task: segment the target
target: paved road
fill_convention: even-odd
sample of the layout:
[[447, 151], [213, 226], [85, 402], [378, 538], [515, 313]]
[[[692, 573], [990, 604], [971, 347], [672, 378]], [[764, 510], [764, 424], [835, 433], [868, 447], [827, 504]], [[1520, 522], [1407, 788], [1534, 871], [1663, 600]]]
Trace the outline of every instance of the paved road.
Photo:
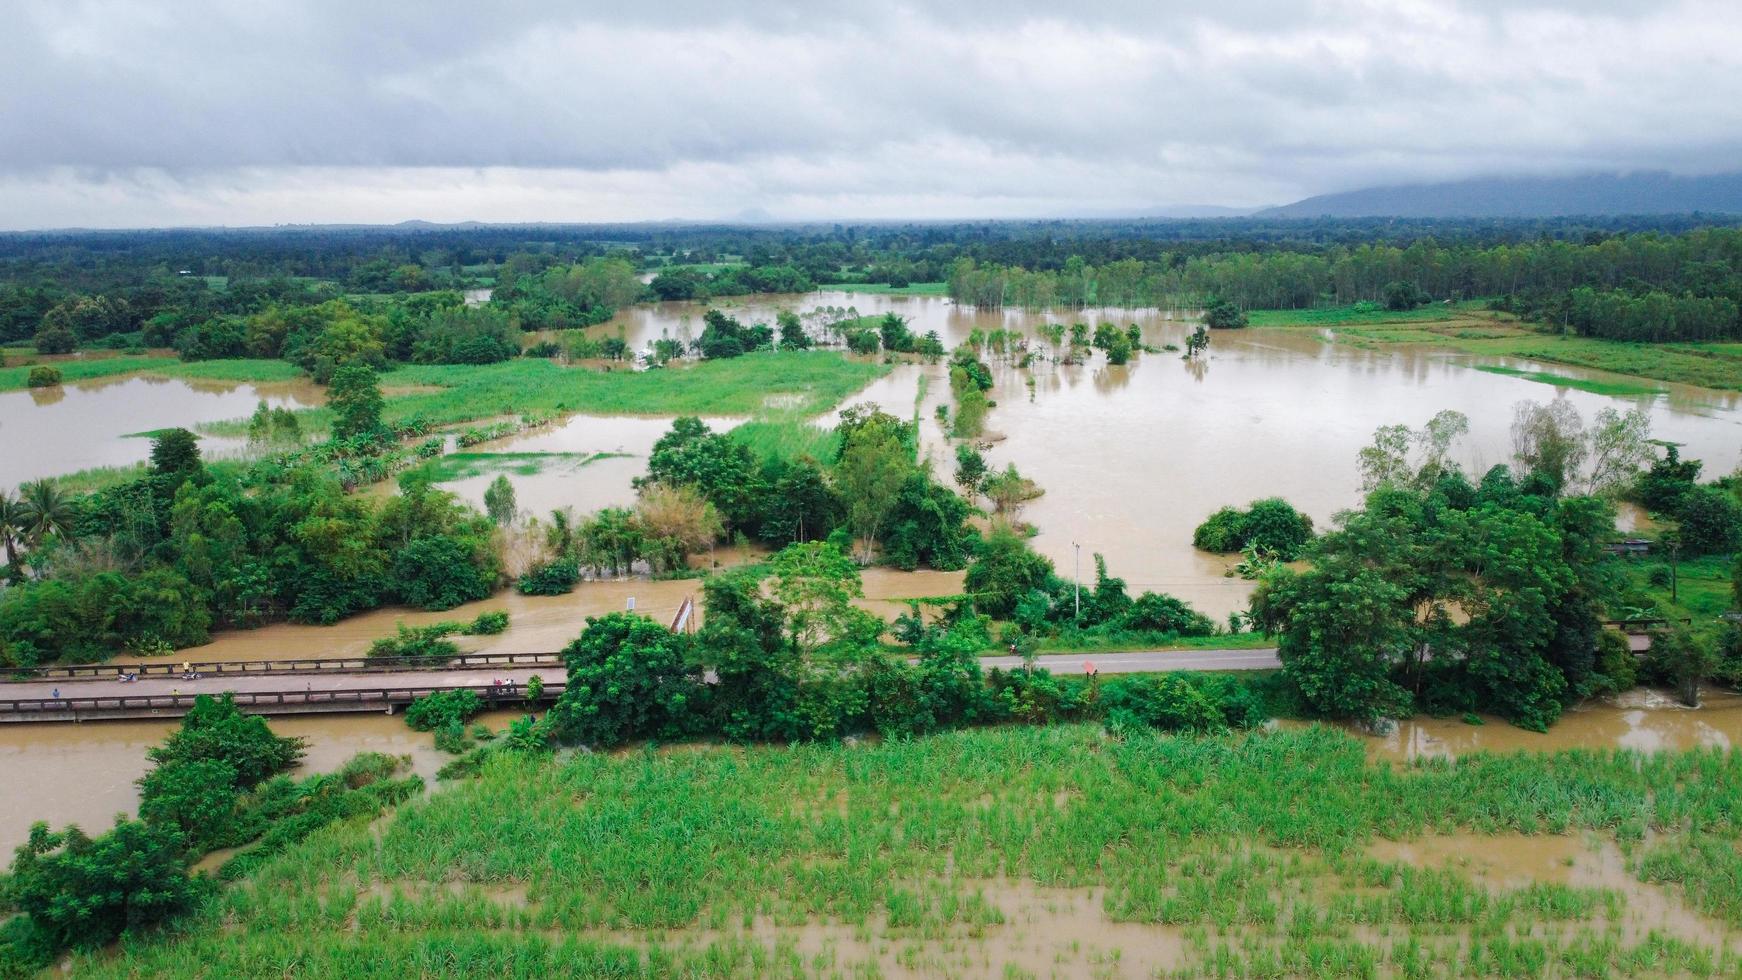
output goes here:
[[[62, 697], [92, 697], [216, 693], [225, 691], [260, 692], [355, 690], [481, 686], [498, 679], [523, 685], [534, 674], [553, 684], [563, 681], [565, 672], [559, 664], [522, 668], [492, 668], [457, 670], [415, 670], [287, 676], [282, 675], [214, 676], [191, 680], [150, 676], [128, 684], [115, 680], [34, 681], [0, 684], [0, 700], [50, 698], [57, 689]], [[1037, 665], [1059, 674], [1084, 673], [1084, 662], [1092, 662], [1102, 674], [1180, 670], [1253, 670], [1279, 667], [1275, 649], [1218, 651], [1158, 651], [1119, 653], [1043, 655], [1037, 658]], [[983, 666], [1008, 669], [1021, 665], [1019, 657], [982, 657]]]
[[[1223, 650], [1148, 651], [1121, 653], [1093, 653], [1047, 654], [1036, 658], [1037, 665], [1057, 674], [1086, 673], [1085, 663], [1092, 663], [1101, 674], [1142, 672], [1275, 669], [1281, 667], [1275, 648]], [[1019, 657], [982, 657], [982, 666], [1008, 669], [1022, 665]]]

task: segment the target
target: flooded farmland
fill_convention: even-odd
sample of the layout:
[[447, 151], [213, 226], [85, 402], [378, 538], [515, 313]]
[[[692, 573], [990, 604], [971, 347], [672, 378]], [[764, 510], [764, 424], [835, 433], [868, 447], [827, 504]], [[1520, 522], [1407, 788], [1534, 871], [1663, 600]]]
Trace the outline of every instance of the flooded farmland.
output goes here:
[[[1252, 584], [1225, 575], [1229, 561], [1190, 548], [1191, 530], [1216, 508], [1281, 495], [1324, 527], [1337, 511], [1359, 503], [1357, 453], [1383, 424], [1421, 425], [1442, 409], [1468, 415], [1472, 428], [1458, 456], [1475, 474], [1510, 459], [1512, 410], [1519, 401], [1566, 398], [1588, 422], [1604, 406], [1647, 410], [1654, 437], [1683, 444], [1683, 456], [1704, 459], [1708, 474], [1730, 473], [1742, 460], [1742, 396], [1670, 384], [1659, 394], [1616, 398], [1473, 369], [1477, 364], [1594, 377], [1581, 369], [1411, 347], [1370, 350], [1333, 343], [1323, 331], [1248, 329], [1215, 333], [1207, 361], [1187, 362], [1170, 352], [1143, 354], [1124, 366], [1108, 366], [1100, 356], [1081, 366], [1040, 363], [1028, 370], [994, 358], [995, 406], [987, 418], [988, 463], [999, 468], [1011, 461], [1048, 492], [1023, 514], [1040, 532], [1033, 545], [1069, 575], [1080, 544], [1085, 576], [1097, 551], [1131, 587], [1177, 594], [1217, 619], [1244, 608]], [[1187, 313], [1156, 309], [1034, 313], [1017, 310], [977, 311], [940, 298], [822, 292], [747, 302], [731, 310], [740, 320], [771, 320], [778, 309], [852, 308], [864, 316], [896, 311], [916, 334], [936, 330], [948, 347], [997, 328], [1035, 339], [1045, 323], [1136, 323], [1150, 346], [1181, 345], [1195, 323]], [[924, 450], [944, 472], [953, 464], [948, 441], [933, 412], [948, 399], [947, 374], [941, 365], [901, 365], [850, 402], [868, 400], [901, 417], [920, 416]], [[599, 337], [620, 333], [637, 349], [663, 337], [689, 340], [699, 334], [703, 304], [665, 303], [636, 307], [590, 332]]]
[[[1033, 544], [1068, 576], [1080, 553], [1085, 576], [1098, 552], [1133, 589], [1174, 593], [1217, 619], [1244, 607], [1251, 583], [1227, 576], [1229, 560], [1190, 548], [1191, 530], [1215, 508], [1280, 494], [1322, 526], [1359, 499], [1356, 453], [1382, 424], [1420, 425], [1441, 409], [1456, 409], [1472, 422], [1459, 459], [1473, 473], [1510, 458], [1512, 408], [1520, 401], [1565, 398], [1589, 421], [1604, 406], [1646, 409], [1654, 437], [1683, 444], [1683, 455], [1704, 460], [1708, 475], [1728, 474], [1742, 459], [1742, 396], [1669, 384], [1659, 393], [1617, 398], [1481, 371], [1471, 356], [1412, 346], [1371, 350], [1334, 343], [1321, 331], [1248, 329], [1215, 333], [1207, 360], [1186, 362], [1169, 352], [1143, 354], [1124, 366], [1038, 363], [1030, 370], [993, 358], [995, 407], [988, 417], [987, 458], [994, 467], [1013, 462], [1048, 492], [1023, 515], [1040, 530]], [[317, 394], [297, 387], [201, 384], [132, 377], [68, 386], [55, 402], [40, 392], [0, 393], [0, 455], [8, 484], [47, 474], [143, 460], [149, 444], [125, 433], [246, 415], [263, 396], [272, 404], [308, 405]], [[670, 419], [572, 416], [554, 427], [472, 448], [474, 464], [443, 485], [477, 505], [496, 474], [508, 474], [524, 512], [540, 516], [564, 505], [584, 513], [633, 501], [632, 481]], [[1178, 345], [1195, 324], [1190, 313], [1160, 310], [978, 311], [938, 298], [823, 292], [726, 304], [741, 320], [771, 320], [779, 309], [899, 313], [915, 332], [937, 331], [947, 346], [998, 328], [1033, 339], [1046, 323], [1135, 323], [1150, 346]], [[934, 412], [950, 399], [943, 365], [901, 364], [853, 398], [922, 422], [922, 448], [942, 472], [954, 465], [951, 446]], [[706, 306], [693, 302], [636, 305], [589, 332], [598, 337], [622, 334], [637, 350], [662, 337], [694, 339]], [[1490, 357], [1480, 364], [1585, 377], [1593, 372]], [[222, 440], [206, 440], [207, 453], [225, 449]], [[711, 419], [722, 430], [735, 420]]]
[[[996, 407], [988, 417], [989, 462], [1013, 462], [1048, 491], [1023, 514], [1040, 529], [1034, 544], [1068, 576], [1080, 544], [1085, 576], [1096, 551], [1136, 590], [1170, 591], [1218, 618], [1243, 607], [1251, 584], [1224, 575], [1229, 561], [1190, 548], [1191, 529], [1218, 506], [1283, 495], [1322, 525], [1358, 499], [1357, 451], [1381, 424], [1420, 425], [1442, 408], [1463, 411], [1472, 421], [1461, 462], [1476, 471], [1509, 458], [1512, 405], [1526, 399], [1566, 398], [1588, 419], [1603, 406], [1646, 408], [1656, 437], [1684, 443], [1683, 455], [1705, 459], [1709, 475], [1730, 472], [1742, 447], [1742, 404], [1735, 395], [1667, 385], [1663, 394], [1616, 398], [1478, 371], [1467, 356], [1426, 349], [1367, 350], [1335, 344], [1314, 330], [1248, 330], [1215, 334], [1208, 361], [1187, 364], [1171, 353], [1145, 353], [1126, 366], [993, 363]], [[142, 460], [149, 443], [128, 433], [246, 416], [259, 400], [294, 407], [318, 403], [318, 392], [307, 386], [215, 384], [134, 376], [70, 384], [57, 391], [0, 393], [0, 483]], [[588, 617], [628, 607], [669, 621], [696, 582], [585, 582], [573, 595], [532, 598], [510, 593], [441, 614], [381, 609], [326, 628], [283, 624], [217, 636], [211, 644], [164, 659], [235, 660], [360, 653], [398, 624], [469, 618], [484, 609], [507, 609], [512, 625], [501, 637], [464, 638], [465, 649], [483, 652], [550, 652], [572, 640]], [[98, 725], [0, 728], [0, 769], [17, 789], [0, 808], [0, 848], [18, 842], [34, 818], [99, 826], [134, 802], [132, 781], [145, 770], [144, 749], [160, 740], [168, 723], [127, 722]], [[1733, 745], [1742, 737], [1742, 697], [1711, 695], [1705, 707], [1691, 712], [1645, 691], [1572, 710], [1545, 736], [1498, 724], [1471, 726], [1455, 719], [1415, 719], [1371, 743], [1371, 757], [1396, 760], [1494, 750], [1613, 746], [1648, 750]], [[547, 460], [522, 471], [509, 462], [444, 484], [476, 505], [497, 472], [508, 472], [523, 511], [540, 515], [563, 505], [584, 512], [632, 502], [631, 484], [669, 419], [573, 416], [541, 431], [473, 448], [478, 454], [543, 454]], [[1149, 345], [1179, 344], [1192, 325], [1186, 315], [1150, 310], [1060, 315], [965, 310], [941, 299], [821, 293], [742, 305], [739, 317], [771, 319], [776, 308], [856, 307], [863, 314], [895, 311], [954, 345], [976, 330], [1007, 329], [1032, 337], [1043, 322], [1136, 322]], [[281, 731], [312, 735], [310, 768], [330, 768], [356, 750], [409, 752], [423, 765], [438, 764], [425, 736], [410, 732], [397, 717], [353, 716], [283, 719]], [[922, 449], [943, 470], [951, 465], [950, 444], [933, 412], [950, 397], [942, 365], [902, 364], [854, 398], [922, 422]], [[636, 348], [662, 336], [694, 336], [703, 308], [692, 303], [635, 307], [593, 333], [624, 334]], [[901, 598], [960, 592], [961, 573], [900, 573], [872, 568], [865, 576], [868, 608], [893, 615]], [[1579, 376], [1575, 369], [1519, 362], [1496, 363]], [[746, 557], [724, 549], [702, 561], [730, 564]], [[225, 444], [207, 439], [208, 454]]]
[[1713, 689], [1704, 691], [1700, 708], [1683, 707], [1670, 693], [1648, 688], [1639, 688], [1569, 708], [1547, 733], [1531, 732], [1489, 717], [1481, 726], [1455, 718], [1420, 717], [1401, 721], [1392, 732], [1369, 740], [1371, 756], [1401, 762], [1422, 758], [1454, 758], [1482, 751], [1552, 751], [1575, 748], [1620, 748], [1646, 752], [1669, 751], [1703, 748], [1731, 749], [1742, 743], [1742, 693]]
[[[108, 828], [118, 812], [132, 816], [139, 800], [136, 781], [151, 767], [145, 751], [160, 743], [180, 722], [168, 719], [160, 721], [109, 721], [84, 723], [16, 724], [0, 726], [0, 771], [9, 787], [0, 800], [0, 853], [9, 854], [26, 839], [32, 823], [43, 819], [58, 829], [70, 822], [93, 834]], [[402, 717], [367, 713], [274, 718], [271, 723], [276, 734], [307, 738], [307, 753], [293, 776], [334, 771], [358, 753], [371, 751], [412, 757], [412, 770], [433, 783], [435, 772], [449, 757], [435, 750], [430, 735], [408, 729]]]
[[[273, 407], [297, 408], [321, 404], [321, 390], [311, 382], [248, 384], [167, 378], [149, 375], [120, 375], [25, 391], [0, 392], [0, 486], [7, 489], [31, 480], [99, 467], [128, 465], [146, 460], [151, 446], [144, 433], [175, 426], [192, 428], [200, 424], [247, 417], [261, 400]], [[209, 458], [242, 448], [242, 440], [203, 436], [201, 450]]]

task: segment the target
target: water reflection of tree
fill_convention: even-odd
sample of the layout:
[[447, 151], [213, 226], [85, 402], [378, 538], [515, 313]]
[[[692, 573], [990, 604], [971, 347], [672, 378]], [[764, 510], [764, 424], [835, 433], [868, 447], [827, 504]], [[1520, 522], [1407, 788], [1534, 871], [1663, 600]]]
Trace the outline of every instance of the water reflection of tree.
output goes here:
[[1135, 363], [1125, 365], [1106, 365], [1093, 373], [1093, 382], [1096, 391], [1101, 394], [1110, 394], [1127, 387], [1136, 368]]
[[1194, 381], [1200, 383], [1204, 380], [1208, 370], [1209, 358], [1201, 356], [1196, 358], [1182, 359], [1181, 362], [1186, 373], [1191, 376]]
[[65, 388], [59, 384], [50, 387], [34, 388], [27, 389], [33, 402], [40, 407], [58, 403], [65, 398]]

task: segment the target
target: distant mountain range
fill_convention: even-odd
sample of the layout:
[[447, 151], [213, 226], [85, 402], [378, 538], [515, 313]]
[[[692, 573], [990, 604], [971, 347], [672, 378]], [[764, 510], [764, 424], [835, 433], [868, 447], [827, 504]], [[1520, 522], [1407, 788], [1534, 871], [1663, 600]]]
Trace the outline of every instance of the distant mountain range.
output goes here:
[[1537, 218], [1563, 216], [1655, 215], [1697, 212], [1742, 213], [1742, 173], [1701, 176], [1677, 176], [1662, 172], [1566, 177], [1504, 177], [1471, 179], [1457, 182], [1379, 187], [1310, 197], [1298, 202], [1251, 212], [1257, 218], [1318, 218], [1400, 217], [1421, 218]]

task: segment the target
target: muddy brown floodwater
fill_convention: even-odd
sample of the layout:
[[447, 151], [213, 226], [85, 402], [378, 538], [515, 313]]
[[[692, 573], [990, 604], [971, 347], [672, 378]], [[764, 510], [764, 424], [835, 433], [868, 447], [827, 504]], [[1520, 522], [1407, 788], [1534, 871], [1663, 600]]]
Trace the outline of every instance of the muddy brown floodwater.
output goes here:
[[[1033, 544], [1069, 577], [1080, 544], [1083, 576], [1093, 576], [1092, 554], [1100, 552], [1133, 589], [1173, 592], [1217, 619], [1244, 607], [1252, 584], [1224, 575], [1231, 561], [1190, 548], [1193, 528], [1218, 507], [1279, 494], [1326, 526], [1336, 512], [1359, 503], [1358, 453], [1379, 426], [1397, 423], [1419, 426], [1444, 408], [1464, 412], [1472, 423], [1459, 460], [1474, 473], [1510, 459], [1512, 407], [1519, 401], [1565, 398], [1589, 421], [1603, 407], [1646, 409], [1656, 437], [1683, 443], [1683, 455], [1704, 459], [1709, 474], [1729, 473], [1742, 458], [1742, 399], [1733, 393], [1666, 384], [1664, 395], [1603, 396], [1472, 369], [1480, 364], [1550, 371], [1572, 377], [1603, 376], [1576, 368], [1410, 347], [1368, 350], [1332, 343], [1319, 331], [1250, 329], [1215, 333], [1208, 361], [1188, 364], [1172, 353], [1143, 354], [1124, 367], [1108, 366], [1100, 355], [1080, 367], [1043, 363], [1028, 371], [994, 360], [996, 408], [988, 415], [988, 461], [999, 467], [1011, 461], [1048, 491], [1023, 514], [1041, 530]], [[771, 321], [778, 309], [854, 308], [863, 315], [898, 312], [918, 334], [933, 329], [951, 347], [978, 331], [1002, 328], [1035, 339], [1045, 323], [1136, 323], [1150, 346], [1180, 345], [1195, 323], [1187, 312], [1152, 310], [1089, 310], [1065, 313], [969, 310], [938, 297], [896, 297], [824, 291], [805, 295], [751, 299], [731, 307], [741, 319]], [[950, 398], [941, 366], [902, 365], [848, 402], [872, 401], [902, 418], [912, 417], [921, 376], [929, 378], [919, 411], [925, 452], [946, 474], [953, 465], [953, 448], [932, 413]], [[621, 333], [638, 349], [663, 336], [690, 340], [699, 333], [703, 304], [663, 303], [635, 307], [591, 331], [599, 337]], [[537, 477], [515, 479], [534, 494]]]
[[[70, 822], [93, 834], [107, 829], [118, 812], [133, 816], [139, 799], [135, 781], [149, 769], [146, 750], [160, 743], [178, 724], [176, 720], [0, 725], [0, 770], [6, 789], [0, 796], [0, 854], [8, 855], [27, 838], [30, 824], [41, 819], [58, 828]], [[433, 785], [435, 772], [450, 757], [433, 749], [432, 736], [409, 729], [401, 717], [380, 714], [275, 717], [270, 724], [277, 734], [307, 738], [307, 754], [294, 775], [334, 771], [359, 752], [373, 751], [412, 757], [412, 769]]]
[[[173, 426], [192, 428], [198, 424], [247, 417], [263, 399], [271, 406], [295, 408], [321, 404], [321, 390], [311, 382], [248, 384], [165, 378], [148, 375], [123, 375], [65, 384], [57, 388], [0, 393], [0, 489], [43, 477], [66, 474], [94, 467], [125, 465], [145, 460], [149, 456], [150, 440], [138, 434]], [[242, 449], [244, 441], [204, 436], [200, 448], [209, 459]]]
[[1550, 751], [1573, 748], [1622, 748], [1643, 751], [1681, 750], [1704, 747], [1730, 749], [1742, 743], [1742, 693], [1712, 689], [1704, 691], [1700, 708], [1686, 708], [1667, 692], [1641, 687], [1611, 698], [1597, 699], [1570, 709], [1545, 734], [1523, 730], [1490, 716], [1479, 727], [1455, 718], [1419, 718], [1402, 721], [1390, 735], [1368, 739], [1371, 757], [1402, 761], [1426, 757], [1456, 757], [1480, 751]]
[[[463, 451], [474, 454], [572, 454], [533, 462], [523, 459], [504, 458], [499, 465], [483, 465], [479, 474], [439, 484], [483, 511], [483, 493], [498, 475], [506, 474], [516, 488], [517, 504], [521, 512], [542, 518], [558, 508], [573, 507], [581, 515], [607, 507], [632, 506], [636, 500], [632, 480], [647, 473], [647, 458], [656, 442], [671, 428], [672, 418], [576, 415], [553, 427], [532, 434], [478, 444]], [[741, 420], [729, 418], [706, 418], [706, 422], [716, 431], [727, 431]], [[515, 467], [536, 468], [536, 473], [519, 473]], [[608, 458], [596, 458], [600, 453], [611, 454]]]

